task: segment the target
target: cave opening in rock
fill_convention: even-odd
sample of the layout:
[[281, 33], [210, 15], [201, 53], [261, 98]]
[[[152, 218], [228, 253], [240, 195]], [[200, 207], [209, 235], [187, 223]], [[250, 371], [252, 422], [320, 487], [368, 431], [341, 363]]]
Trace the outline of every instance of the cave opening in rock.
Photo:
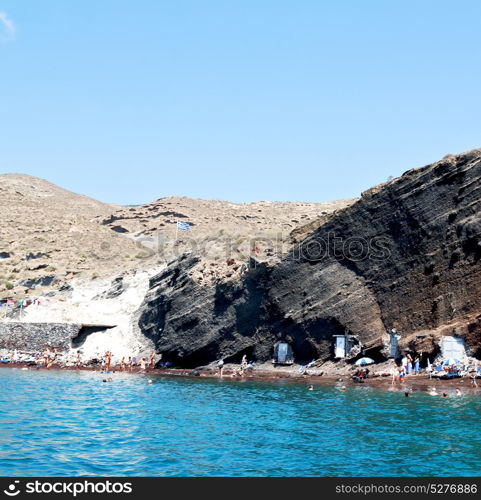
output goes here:
[[254, 353], [254, 346], [250, 346], [246, 348], [241, 350], [234, 354], [225, 358], [224, 361], [227, 363], [241, 363], [242, 359], [244, 355], [246, 356], [248, 361], [252, 360], [257, 361], [255, 358]]
[[214, 344], [210, 344], [199, 349], [189, 354], [185, 354], [182, 350], [168, 351], [161, 351], [162, 359], [160, 363], [158, 363], [158, 367], [162, 366], [162, 363], [168, 363], [171, 367], [182, 368], [197, 368], [204, 366], [221, 357], [216, 346]]
[[385, 355], [384, 353], [383, 355], [384, 346], [376, 346], [376, 347], [365, 349], [363, 351], [362, 357], [368, 357], [372, 359], [377, 363], [381, 363], [386, 361], [387, 359]]
[[71, 339], [72, 348], [76, 349], [81, 348], [90, 334], [97, 332], [105, 332], [110, 329], [115, 328], [116, 325], [83, 325], [80, 329], [77, 335]]

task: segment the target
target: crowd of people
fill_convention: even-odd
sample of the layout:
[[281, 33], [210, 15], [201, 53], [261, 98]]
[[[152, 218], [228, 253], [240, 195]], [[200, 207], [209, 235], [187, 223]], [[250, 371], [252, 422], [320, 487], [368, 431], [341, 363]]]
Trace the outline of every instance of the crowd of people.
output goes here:
[[[254, 368], [254, 361], [248, 361], [247, 356], [243, 355], [240, 365], [232, 370], [230, 376], [234, 378], [237, 377], [243, 377], [246, 372], [252, 372]], [[217, 374], [222, 377], [224, 376], [225, 364], [224, 360], [222, 359], [217, 362], [217, 366], [218, 370]]]
[[[18, 354], [17, 349], [9, 352], [5, 349], [0, 353], [0, 362], [13, 364], [24, 363], [31, 367], [51, 369], [55, 365], [61, 367], [79, 369], [86, 368], [97, 369], [103, 373], [120, 372], [144, 372], [158, 368], [172, 368], [172, 363], [162, 361], [162, 354], [157, 355], [153, 350], [148, 356], [114, 356], [110, 349], [101, 355], [85, 358], [81, 349], [72, 350], [67, 353], [60, 352], [55, 348], [47, 347], [44, 351], [28, 357]], [[406, 378], [423, 373], [431, 378], [449, 379], [454, 378], [467, 377], [473, 387], [478, 387], [477, 378], [481, 378], [481, 368], [476, 361], [443, 360], [431, 363], [427, 362], [427, 367], [423, 361], [423, 369], [421, 369], [421, 356], [407, 353], [395, 363], [386, 372], [373, 372], [366, 366], [358, 366], [351, 376], [352, 381], [362, 383], [371, 377], [392, 375], [392, 387], [398, 381], [402, 388]], [[244, 377], [246, 373], [254, 371], [254, 362], [244, 354], [239, 364], [229, 365], [229, 377]], [[217, 373], [220, 377], [224, 377], [226, 365], [224, 360], [219, 360], [217, 364]], [[302, 366], [297, 370], [305, 377], [309, 376], [308, 368], [314, 366], [314, 361]], [[199, 375], [199, 371], [195, 369], [194, 374]]]
[[114, 363], [112, 351], [106, 351], [103, 355], [99, 355], [85, 360], [80, 349], [74, 354], [64, 355], [60, 354], [56, 348], [52, 348], [47, 347], [43, 352], [35, 354], [27, 359], [19, 355], [16, 349], [10, 352], [4, 351], [0, 357], [0, 362], [4, 363], [15, 364], [21, 362], [39, 369], [43, 367], [50, 369], [55, 364], [68, 367], [74, 367], [78, 369], [86, 367], [99, 367], [101, 371], [107, 372], [116, 371], [133, 371], [137, 369], [144, 371], [148, 369], [154, 369], [157, 365], [161, 365], [165, 367], [169, 363], [162, 363], [162, 355], [157, 355], [152, 351], [149, 356], [138, 357], [136, 356], [123, 356]]
[[[127, 371], [132, 371], [138, 369], [145, 371], [148, 369], [154, 369], [157, 363], [161, 363], [162, 355], [156, 356], [155, 352], [152, 351], [148, 357], [144, 356], [143, 357], [131, 356], [123, 356], [113, 363], [113, 356], [112, 351], [106, 351], [104, 355], [100, 356], [84, 361], [82, 357], [81, 351], [78, 351], [75, 361], [75, 367], [79, 369], [84, 366], [100, 365], [100, 368], [102, 372], [118, 371], [122, 372]], [[66, 364], [72, 366], [72, 360], [68, 360]]]

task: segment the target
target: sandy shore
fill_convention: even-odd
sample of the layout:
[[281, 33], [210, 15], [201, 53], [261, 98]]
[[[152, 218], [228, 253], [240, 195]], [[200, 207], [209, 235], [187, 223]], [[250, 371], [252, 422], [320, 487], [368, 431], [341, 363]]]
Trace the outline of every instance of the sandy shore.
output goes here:
[[[380, 376], [368, 378], [362, 383], [357, 382], [347, 375], [303, 375], [297, 372], [274, 367], [270, 369], [257, 369], [251, 372], [247, 372], [242, 376], [236, 375], [235, 369], [225, 369], [222, 379], [242, 381], [286, 381], [308, 385], [317, 385], [345, 387], [371, 387], [385, 390], [423, 392], [427, 392], [434, 387], [439, 392], [452, 393], [457, 387], [464, 393], [476, 395], [481, 395], [481, 380], [477, 381], [479, 387], [473, 387], [469, 378], [462, 378], [447, 380], [432, 378], [425, 374], [407, 376], [403, 382], [397, 381], [393, 383], [391, 377]], [[114, 369], [109, 372], [104, 372], [98, 367], [69, 367], [54, 365], [48, 370], [85, 371], [92, 371], [102, 373], [106, 376], [121, 373], [153, 377], [182, 377], [220, 379], [220, 375], [217, 371], [209, 369], [181, 369], [175, 368], [153, 369], [149, 368], [145, 370], [137, 368], [122, 371]], [[46, 367], [37, 368], [26, 363], [19, 363], [9, 364], [0, 363], [0, 368], [14, 368], [35, 371], [47, 371]]]

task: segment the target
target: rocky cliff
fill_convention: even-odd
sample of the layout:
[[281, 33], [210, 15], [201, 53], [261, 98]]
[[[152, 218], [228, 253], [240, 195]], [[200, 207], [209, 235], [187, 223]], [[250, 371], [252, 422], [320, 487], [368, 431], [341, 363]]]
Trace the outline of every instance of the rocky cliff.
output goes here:
[[271, 266], [251, 260], [250, 265], [238, 278], [230, 281], [220, 280], [204, 284], [194, 277], [199, 258], [194, 255], [180, 257], [151, 280], [149, 292], [138, 313], [140, 330], [154, 342], [164, 357], [184, 366], [198, 366], [220, 358], [237, 359], [245, 353], [259, 360], [269, 360], [275, 340], [283, 339], [291, 341], [297, 360], [318, 359], [325, 360], [332, 357], [332, 336], [346, 332], [357, 335], [369, 355], [381, 359], [385, 353], [389, 329], [396, 328], [402, 337], [401, 344], [415, 350], [421, 336], [426, 350], [426, 336], [432, 340], [427, 349], [436, 350], [436, 340], [440, 335], [453, 333], [464, 338], [474, 354], [481, 354], [481, 149], [455, 156], [451, 155], [434, 164], [407, 172], [399, 178], [365, 192], [360, 200], [328, 218], [311, 234], [301, 241], [277, 264]]

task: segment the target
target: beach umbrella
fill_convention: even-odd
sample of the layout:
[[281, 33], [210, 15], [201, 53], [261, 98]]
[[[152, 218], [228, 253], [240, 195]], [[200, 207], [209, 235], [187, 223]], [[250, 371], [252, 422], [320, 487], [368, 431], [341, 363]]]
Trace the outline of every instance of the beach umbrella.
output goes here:
[[376, 362], [372, 359], [368, 357], [363, 357], [356, 361], [355, 364], [358, 365], [362, 366], [375, 363]]
[[448, 358], [443, 364], [443, 365], [448, 366], [455, 365], [459, 363], [461, 363], [461, 361], [457, 359], [452, 358]]

